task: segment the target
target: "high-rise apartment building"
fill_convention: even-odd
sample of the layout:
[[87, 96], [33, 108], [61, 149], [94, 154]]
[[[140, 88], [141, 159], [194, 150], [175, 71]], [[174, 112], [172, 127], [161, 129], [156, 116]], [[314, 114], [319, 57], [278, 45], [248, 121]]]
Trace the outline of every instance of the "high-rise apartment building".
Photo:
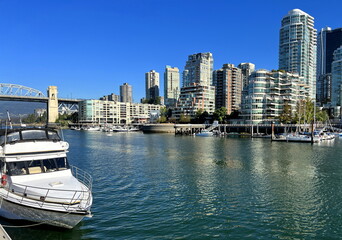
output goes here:
[[215, 100], [216, 110], [224, 106], [227, 110], [227, 114], [231, 114], [232, 112], [240, 109], [242, 89], [242, 76], [241, 69], [236, 67], [232, 64], [224, 64], [222, 68], [213, 72], [213, 83], [215, 87]]
[[145, 73], [146, 99], [149, 100], [156, 100], [159, 96], [160, 83], [159, 78], [159, 73], [154, 70], [148, 71], [150, 72]]
[[200, 53], [189, 55], [186, 64], [183, 74], [183, 87], [189, 86], [195, 83], [202, 86], [207, 86], [212, 85], [213, 60], [213, 58], [212, 53], [208, 52], [209, 53]]
[[257, 70], [251, 74], [249, 84], [242, 98], [241, 111], [241, 115], [246, 122], [256, 124], [277, 121], [284, 108], [285, 104], [290, 105], [293, 113], [295, 111], [297, 102], [306, 98], [309, 96], [309, 86], [304, 83], [304, 77], [298, 76], [300, 75], [285, 72], [285, 73], [279, 71], [271, 72], [264, 70]]
[[[331, 65], [332, 83], [332, 89], [331, 100], [332, 106], [342, 106], [342, 45], [334, 51], [333, 56], [333, 61]], [[334, 116], [340, 116], [340, 112], [339, 111], [334, 113]]]
[[132, 86], [127, 83], [124, 83], [124, 84], [120, 86], [120, 101], [123, 102], [127, 102], [132, 103], [133, 101], [133, 99]]
[[314, 26], [314, 18], [308, 14], [298, 9], [293, 9], [285, 16], [283, 18], [281, 22], [279, 52], [279, 69], [292, 73], [297, 73], [304, 78], [304, 82], [310, 87], [309, 92], [309, 98], [316, 99], [316, 59], [317, 37], [317, 32]]
[[243, 81], [242, 89], [246, 88], [249, 82], [249, 77], [251, 74], [251, 73], [255, 71], [255, 65], [252, 63], [240, 63], [237, 67], [241, 69], [242, 77], [242, 83]]
[[187, 115], [191, 117], [194, 117], [197, 111], [200, 110], [206, 111], [210, 114], [214, 112], [215, 108], [215, 88], [212, 84], [213, 62], [213, 57], [211, 53], [198, 53], [189, 56], [187, 61], [185, 67], [183, 74], [183, 86], [181, 89], [179, 99], [176, 107], [174, 110], [174, 115], [178, 120], [181, 114]]
[[332, 71], [332, 67], [333, 57], [334, 51], [342, 45], [342, 28], [332, 30], [329, 26], [320, 30], [317, 39], [317, 101], [323, 104], [331, 102], [332, 88], [332, 77], [331, 75]]
[[168, 106], [175, 106], [176, 103], [179, 97], [180, 91], [180, 76], [179, 69], [176, 67], [167, 66], [165, 67], [164, 78], [164, 97], [165, 105]]

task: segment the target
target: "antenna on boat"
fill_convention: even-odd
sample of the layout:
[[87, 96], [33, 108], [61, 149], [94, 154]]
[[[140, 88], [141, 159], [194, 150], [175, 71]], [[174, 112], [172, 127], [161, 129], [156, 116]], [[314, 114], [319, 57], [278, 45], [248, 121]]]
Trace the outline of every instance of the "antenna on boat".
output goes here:
[[14, 129], [13, 128], [10, 116], [9, 112], [7, 109], [7, 114], [8, 120], [10, 127], [10, 129]]

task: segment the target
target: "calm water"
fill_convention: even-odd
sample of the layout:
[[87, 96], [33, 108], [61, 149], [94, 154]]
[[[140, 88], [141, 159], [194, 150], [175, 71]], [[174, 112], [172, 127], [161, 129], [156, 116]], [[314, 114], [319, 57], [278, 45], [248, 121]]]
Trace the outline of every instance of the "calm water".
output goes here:
[[84, 220], [73, 230], [63, 230], [43, 227], [27, 228], [5, 228], [13, 239], [195, 239], [335, 239], [342, 238], [342, 167], [341, 163], [342, 139], [329, 144], [312, 145], [303, 143], [281, 143], [263, 139], [182, 137], [161, 134], [123, 133], [115, 133], [111, 136], [98, 132], [64, 131], [64, 137], [70, 144], [69, 162], [92, 173], [94, 180], [93, 193], [94, 197], [93, 218]]

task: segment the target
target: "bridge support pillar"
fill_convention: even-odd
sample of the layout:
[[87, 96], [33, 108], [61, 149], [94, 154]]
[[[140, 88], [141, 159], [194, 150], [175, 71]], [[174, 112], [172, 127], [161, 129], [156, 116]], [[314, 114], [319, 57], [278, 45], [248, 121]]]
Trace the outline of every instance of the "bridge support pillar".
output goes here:
[[48, 124], [53, 123], [55, 123], [58, 118], [58, 108], [57, 87], [55, 86], [49, 86], [48, 89], [47, 93], [48, 95], [47, 116], [48, 114]]

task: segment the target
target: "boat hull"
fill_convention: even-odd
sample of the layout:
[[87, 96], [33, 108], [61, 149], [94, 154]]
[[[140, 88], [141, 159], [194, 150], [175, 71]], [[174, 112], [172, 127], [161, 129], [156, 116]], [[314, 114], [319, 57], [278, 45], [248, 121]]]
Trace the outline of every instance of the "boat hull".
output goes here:
[[79, 213], [64, 212], [52, 211], [39, 208], [30, 207], [15, 203], [9, 201], [1, 197], [0, 198], [0, 216], [8, 219], [15, 220], [23, 220], [45, 224], [63, 228], [67, 228], [70, 229], [76, 226], [83, 218], [88, 215], [85, 213]]

